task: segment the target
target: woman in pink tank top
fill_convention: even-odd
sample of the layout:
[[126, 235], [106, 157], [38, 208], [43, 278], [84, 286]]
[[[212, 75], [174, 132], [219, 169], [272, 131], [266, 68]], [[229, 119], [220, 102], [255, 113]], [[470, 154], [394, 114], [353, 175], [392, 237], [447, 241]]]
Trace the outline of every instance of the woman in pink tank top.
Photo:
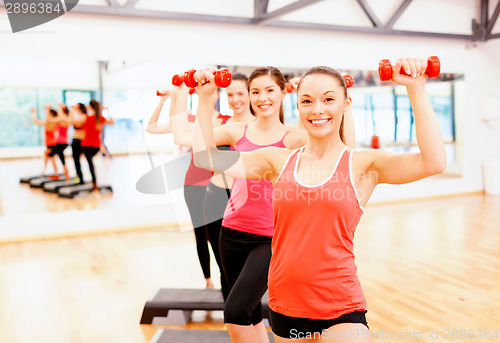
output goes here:
[[[269, 300], [271, 325], [277, 342], [286, 342], [290, 339], [299, 342], [318, 341], [343, 342], [347, 341], [370, 342], [371, 337], [365, 317], [366, 305], [354, 262], [353, 245], [354, 233], [365, 206], [376, 185], [380, 183], [399, 184], [412, 182], [442, 172], [446, 166], [446, 155], [437, 119], [425, 89], [426, 77], [426, 60], [401, 58], [393, 68], [392, 81], [405, 86], [414, 111], [420, 153], [398, 155], [380, 150], [350, 151], [344, 144], [342, 122], [351, 105], [344, 79], [338, 71], [328, 67], [316, 67], [309, 70], [302, 78], [298, 87], [298, 108], [301, 121], [308, 133], [308, 144], [292, 152], [279, 147], [270, 147], [249, 152], [220, 152], [213, 149], [215, 141], [209, 119], [203, 111], [199, 112], [194, 143], [195, 163], [200, 166], [238, 178], [255, 179], [268, 179], [273, 185], [274, 238], [272, 244], [272, 257], [269, 270]], [[208, 72], [199, 77], [203, 86], [197, 87], [201, 102], [213, 91], [213, 78]], [[406, 71], [406, 75], [398, 74], [401, 67]], [[211, 154], [202, 154], [208, 148]]]
[[[235, 179], [229, 201], [225, 211], [220, 236], [220, 251], [225, 274], [230, 287], [230, 292], [225, 304], [224, 317], [232, 341], [238, 342], [238, 337], [252, 338], [256, 341], [264, 342], [268, 341], [266, 329], [262, 321], [261, 299], [267, 288], [267, 276], [271, 253], [271, 240], [273, 235], [272, 192], [272, 184], [267, 180], [251, 180]], [[271, 67], [254, 69], [248, 81], [251, 111], [256, 117], [255, 121], [248, 123], [231, 122], [225, 125], [212, 128], [215, 139], [215, 146], [230, 145], [239, 151], [259, 151], [268, 147], [295, 148], [305, 144], [307, 137], [304, 130], [290, 131], [283, 123], [283, 113], [282, 102], [285, 95], [285, 78], [278, 69]], [[198, 112], [211, 116], [211, 98], [215, 87], [208, 97], [200, 97]], [[192, 132], [188, 135], [184, 134], [182, 138], [192, 143], [195, 136]]]

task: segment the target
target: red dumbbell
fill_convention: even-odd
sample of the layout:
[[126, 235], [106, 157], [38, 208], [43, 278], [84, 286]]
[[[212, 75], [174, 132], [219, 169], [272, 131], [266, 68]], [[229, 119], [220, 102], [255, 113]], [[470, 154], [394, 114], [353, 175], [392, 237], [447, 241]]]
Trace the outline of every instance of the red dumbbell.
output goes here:
[[355, 81], [353, 77], [352, 76], [348, 74], [344, 74], [343, 76], [346, 84], [346, 88], [349, 88], [353, 86]]
[[[437, 78], [440, 73], [440, 59], [436, 56], [432, 56], [428, 58], [427, 63], [426, 73], [429, 78]], [[384, 59], [379, 62], [379, 69], [378, 69], [381, 82], [382, 81], [388, 81], [392, 79], [392, 67], [390, 62], [388, 59]], [[399, 73], [402, 74], [406, 74], [402, 67]]]
[[181, 86], [184, 81], [183, 75], [181, 74], [175, 74], [172, 78], [172, 83], [173, 85], [178, 87]]
[[[227, 68], [223, 68], [218, 70], [213, 73], [215, 77], [215, 83], [218, 87], [225, 88], [231, 84], [232, 80], [232, 74]], [[191, 69], [184, 73], [184, 82], [186, 86], [190, 88], [195, 88], [197, 85], [197, 81], [193, 78], [196, 71], [195, 69]]]
[[288, 93], [292, 93], [294, 89], [292, 84], [288, 82], [285, 85], [286, 92]]

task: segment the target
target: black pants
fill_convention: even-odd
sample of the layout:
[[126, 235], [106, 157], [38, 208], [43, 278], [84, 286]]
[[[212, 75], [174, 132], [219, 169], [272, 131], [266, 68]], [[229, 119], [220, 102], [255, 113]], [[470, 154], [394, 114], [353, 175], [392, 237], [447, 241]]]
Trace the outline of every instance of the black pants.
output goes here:
[[94, 187], [97, 187], [97, 183], [95, 171], [92, 158], [100, 151], [99, 147], [89, 147], [85, 146], [84, 148], [83, 146], [83, 153], [84, 153], [89, 166], [90, 172], [92, 177], [92, 181], [94, 185]]
[[291, 317], [275, 312], [270, 308], [270, 320], [272, 328], [274, 334], [281, 337], [291, 339], [310, 336], [311, 337], [319, 337], [323, 334], [328, 336], [333, 334], [327, 330], [332, 326], [344, 323], [360, 323], [368, 327], [366, 319], [366, 310], [362, 311], [354, 311], [333, 319], [325, 320]]
[[220, 240], [220, 251], [225, 274], [230, 287], [230, 292], [224, 307], [224, 322], [233, 324], [244, 325], [256, 325], [262, 321], [262, 312], [261, 299], [267, 289], [268, 273], [269, 265], [271, 257], [271, 237], [251, 234], [227, 228], [223, 226], [221, 231]]
[[67, 147], [69, 145], [65, 144], [56, 144], [51, 150], [49, 153], [50, 158], [51, 157], [57, 154], [59, 157], [61, 161], [62, 165], [65, 165], [65, 160], [64, 151]]
[[71, 147], [72, 147], [72, 153], [75, 167], [77, 175], [80, 180], [80, 184], [84, 184], [83, 178], [83, 174], [81, 168], [80, 157], [83, 151], [82, 152], [81, 140], [79, 139], [73, 139]]
[[220, 271], [220, 276], [221, 288], [224, 299], [226, 301], [229, 294], [229, 286], [225, 276], [219, 250], [219, 241], [222, 224], [223, 216], [231, 193], [231, 189], [221, 188], [211, 183], [207, 187], [204, 202], [204, 219], [207, 236], [211, 246]]
[[203, 211], [205, 195], [207, 188], [206, 186], [194, 186], [184, 185], [184, 193], [185, 201], [189, 211], [195, 235], [197, 252], [200, 264], [205, 278], [211, 278], [210, 267], [210, 258], [208, 246], [208, 242], [204, 219], [203, 216]]

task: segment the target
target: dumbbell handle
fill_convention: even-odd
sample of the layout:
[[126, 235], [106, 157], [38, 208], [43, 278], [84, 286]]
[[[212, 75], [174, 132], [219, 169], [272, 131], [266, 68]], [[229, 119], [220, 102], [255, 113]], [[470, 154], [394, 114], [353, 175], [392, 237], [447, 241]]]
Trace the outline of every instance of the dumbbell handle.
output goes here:
[[[436, 56], [430, 56], [427, 61], [426, 73], [429, 78], [437, 78], [440, 73], [440, 59]], [[384, 59], [379, 62], [379, 76], [381, 81], [388, 81], [392, 79], [392, 75], [393, 71], [389, 59]], [[402, 67], [398, 73], [407, 75], [406, 74], [405, 70]]]
[[[215, 77], [215, 83], [218, 87], [225, 88], [231, 84], [232, 80], [232, 76], [230, 71], [226, 67], [218, 70], [213, 73]], [[199, 83], [194, 79], [194, 75], [196, 72], [195, 68], [184, 72], [184, 82], [187, 86], [191, 88], [195, 88]]]

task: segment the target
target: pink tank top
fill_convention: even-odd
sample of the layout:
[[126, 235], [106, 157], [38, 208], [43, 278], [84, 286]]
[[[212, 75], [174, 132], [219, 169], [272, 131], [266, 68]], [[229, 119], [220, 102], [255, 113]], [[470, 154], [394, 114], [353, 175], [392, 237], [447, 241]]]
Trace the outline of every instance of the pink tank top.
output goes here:
[[[268, 179], [234, 179], [233, 187], [229, 201], [225, 211], [222, 226], [240, 231], [258, 235], [272, 237], [274, 232], [272, 199], [273, 185]], [[281, 140], [275, 143], [267, 145], [258, 145], [249, 141], [246, 136], [248, 124], [246, 124], [243, 137], [236, 143], [235, 150], [244, 152], [251, 151], [261, 148], [273, 146], [286, 148], [283, 141], [288, 132], [287, 131]]]
[[68, 136], [67, 138], [68, 127], [62, 127], [58, 125], [57, 128], [58, 132], [57, 139], [57, 144], [68, 144]]
[[353, 241], [355, 230], [363, 212], [353, 185], [351, 173], [352, 153], [344, 149], [338, 159], [335, 167], [326, 181], [319, 185], [309, 186], [299, 183], [296, 178], [298, 162], [304, 148], [300, 148], [291, 154], [276, 183], [273, 193], [275, 235], [272, 242], [272, 256], [270, 264], [268, 284], [269, 288], [269, 306], [273, 311], [289, 316], [324, 320], [337, 318], [341, 315], [355, 311], [362, 311], [366, 309], [365, 298], [357, 274], [353, 249]]

